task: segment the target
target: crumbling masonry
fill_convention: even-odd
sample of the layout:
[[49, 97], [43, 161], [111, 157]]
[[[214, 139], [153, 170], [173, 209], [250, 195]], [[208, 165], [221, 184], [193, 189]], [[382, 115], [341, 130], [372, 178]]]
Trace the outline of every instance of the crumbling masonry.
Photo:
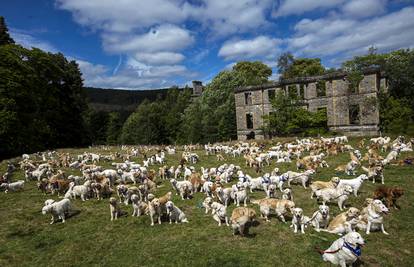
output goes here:
[[379, 113], [376, 105], [372, 105], [372, 100], [377, 100], [377, 95], [380, 89], [387, 90], [387, 83], [383, 73], [377, 69], [372, 69], [364, 71], [362, 81], [354, 88], [348, 80], [346, 72], [335, 72], [319, 76], [298, 78], [279, 81], [257, 86], [240, 87], [235, 89], [235, 98], [238, 140], [255, 139], [265, 139], [262, 129], [263, 123], [263, 116], [272, 112], [272, 108], [270, 100], [277, 95], [277, 92], [283, 90], [284, 93], [295, 94], [302, 99], [307, 109], [313, 112], [323, 108], [327, 113], [327, 123], [330, 130], [336, 132], [348, 135], [378, 135]]

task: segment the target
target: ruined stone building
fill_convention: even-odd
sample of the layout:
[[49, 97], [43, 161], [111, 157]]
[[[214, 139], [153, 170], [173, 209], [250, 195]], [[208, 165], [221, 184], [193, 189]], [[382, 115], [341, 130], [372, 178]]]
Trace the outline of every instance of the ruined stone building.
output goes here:
[[374, 135], [378, 134], [379, 112], [376, 105], [372, 105], [372, 99], [376, 100], [380, 88], [386, 89], [386, 80], [382, 73], [377, 69], [372, 69], [364, 71], [362, 80], [358, 86], [353, 86], [347, 79], [347, 74], [344, 72], [335, 72], [319, 76], [305, 77], [272, 82], [263, 85], [242, 87], [235, 89], [235, 98], [238, 140], [255, 139], [265, 139], [262, 129], [263, 123], [263, 116], [272, 112], [271, 99], [275, 97], [278, 91], [283, 90], [284, 93], [295, 94], [302, 99], [306, 109], [313, 112], [322, 109], [326, 111], [328, 128], [332, 131], [348, 135]]

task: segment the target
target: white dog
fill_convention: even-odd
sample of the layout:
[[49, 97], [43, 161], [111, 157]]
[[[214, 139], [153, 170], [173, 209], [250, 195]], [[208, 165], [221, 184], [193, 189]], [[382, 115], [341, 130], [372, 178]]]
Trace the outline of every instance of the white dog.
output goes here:
[[299, 208], [293, 208], [291, 211], [293, 216], [292, 218], [291, 227], [295, 228], [294, 229], [294, 233], [297, 233], [299, 226], [302, 234], [306, 233], [304, 231], [304, 230], [306, 222], [306, 219], [304, 215], [303, 214], [303, 209]]
[[276, 194], [277, 188], [275, 184], [270, 184], [267, 188], [266, 193], [266, 197], [269, 198], [276, 198]]
[[5, 193], [8, 193], [8, 191], [12, 191], [13, 192], [23, 190], [25, 182], [24, 180], [20, 180], [12, 183], [2, 183], [0, 186], [0, 188], [4, 188], [5, 189]]
[[188, 219], [187, 219], [185, 214], [176, 206], [174, 204], [172, 201], [168, 201], [165, 205], [166, 206], [167, 214], [169, 218], [169, 222], [171, 225], [172, 221], [175, 221], [176, 225], [179, 221], [180, 222], [188, 223]]
[[367, 235], [370, 234], [370, 230], [378, 231], [376, 230], [381, 230], [384, 234], [388, 235], [384, 228], [384, 220], [383, 215], [388, 213], [389, 209], [383, 204], [381, 200], [375, 199], [377, 200], [370, 200], [370, 202], [366, 208], [364, 208], [359, 218], [359, 222], [357, 225], [357, 229], [365, 230]]
[[86, 181], [83, 185], [75, 185], [75, 183], [74, 182], [70, 182], [68, 191], [66, 193], [64, 197], [67, 198], [72, 198], [76, 199], [77, 196], [80, 196], [81, 200], [84, 201], [88, 199], [88, 195], [90, 191], [90, 186], [91, 182], [90, 181]]
[[176, 191], [178, 195], [179, 193], [183, 201], [185, 198], [190, 199], [190, 196], [192, 196], [193, 188], [193, 187], [190, 181], [178, 181], [175, 179], [171, 179], [170, 182]]
[[58, 202], [54, 202], [48, 205], [45, 205], [42, 209], [42, 214], [46, 215], [44, 214], [50, 213], [52, 216], [50, 224], [54, 224], [56, 219], [61, 219], [63, 224], [64, 222], [65, 224], [66, 213], [67, 215], [70, 211], [71, 207], [71, 203], [69, 199], [62, 199], [62, 200]]
[[336, 240], [332, 244], [328, 249], [324, 251], [320, 251], [323, 260], [331, 263], [335, 265], [340, 265], [341, 267], [345, 267], [348, 265], [352, 265], [357, 259], [361, 254], [361, 247], [366, 243], [359, 233], [355, 232], [350, 232], [343, 237]]
[[289, 188], [285, 188], [284, 190], [283, 188], [282, 195], [282, 199], [284, 199], [288, 200], [293, 201], [293, 199], [292, 190]]
[[341, 179], [339, 182], [338, 186], [348, 185], [352, 187], [354, 194], [355, 197], [359, 196], [358, 195], [358, 191], [362, 184], [365, 180], [368, 180], [368, 176], [364, 174], [363, 174], [353, 179]]
[[320, 232], [320, 228], [325, 228], [328, 226], [330, 217], [329, 212], [330, 210], [328, 206], [324, 205], [320, 205], [318, 210], [313, 213], [312, 217], [308, 220], [307, 224], [311, 224], [315, 229], [318, 232]]
[[218, 222], [218, 226], [221, 226], [223, 220], [224, 222], [225, 220], [226, 225], [229, 226], [229, 219], [227, 215], [227, 207], [222, 204], [217, 202], [213, 202], [211, 205], [212, 211], [213, 219]]
[[317, 199], [322, 199], [323, 204], [326, 205], [327, 202], [332, 202], [334, 201], [338, 203], [338, 206], [341, 211], [343, 210], [343, 206], [344, 202], [348, 199], [349, 196], [353, 191], [352, 187], [348, 185], [343, 185], [345, 186], [339, 186], [335, 188], [326, 188], [318, 190], [315, 193], [317, 197]]
[[288, 186], [290, 187], [292, 182], [297, 183], [301, 183], [304, 188], [306, 189], [307, 187], [306, 185], [310, 179], [310, 176], [315, 173], [315, 171], [311, 169], [312, 170], [306, 170], [306, 171], [301, 173], [290, 171], [287, 172], [287, 178]]
[[210, 210], [212, 210], [211, 204], [213, 203], [212, 198], [210, 197], [206, 197], [203, 202], [202, 205], [205, 209], [205, 214], [208, 214]]
[[233, 190], [232, 193], [232, 197], [234, 200], [236, 205], [239, 207], [241, 202], [243, 202], [245, 207], [247, 206], [247, 204], [249, 197], [249, 192], [247, 187], [240, 184], [240, 182], [238, 182], [237, 191]]
[[232, 196], [231, 197], [233, 188], [224, 188], [220, 186], [216, 188], [216, 194], [220, 202], [226, 206], [226, 208], [229, 204], [231, 200]]

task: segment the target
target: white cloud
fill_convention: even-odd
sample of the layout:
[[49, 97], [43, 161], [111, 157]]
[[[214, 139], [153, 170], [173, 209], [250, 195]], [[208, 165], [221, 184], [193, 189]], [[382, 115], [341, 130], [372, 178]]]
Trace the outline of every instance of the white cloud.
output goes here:
[[74, 20], [81, 25], [108, 32], [118, 32], [126, 33], [134, 30], [147, 28], [160, 24], [178, 24], [188, 20], [192, 20], [203, 24], [204, 28], [211, 30], [212, 35], [224, 36], [228, 34], [247, 31], [264, 25], [269, 22], [266, 19], [266, 13], [272, 8], [272, 0], [203, 0], [195, 1], [173, 0], [123, 0], [115, 3], [109, 0], [56, 0], [57, 7], [72, 12]]
[[164, 64], [169, 65], [173, 65], [178, 63], [184, 60], [185, 56], [179, 53], [167, 52], [157, 52], [153, 53], [136, 53], [134, 58], [141, 62], [148, 64], [155, 65], [162, 65]]
[[414, 30], [414, 7], [408, 7], [399, 11], [382, 16], [366, 20], [354, 20], [332, 17], [313, 20], [303, 20], [295, 26], [296, 35], [288, 40], [290, 49], [309, 56], [322, 56], [335, 55], [339, 53], [353, 54], [360, 53], [367, 50], [372, 44], [381, 51], [411, 47], [413, 46]]
[[72, 60], [76, 60], [83, 75], [83, 78], [89, 78], [97, 76], [104, 75], [108, 72], [109, 69], [106, 66], [98, 64], [93, 64], [87, 61], [78, 59], [74, 59]]
[[103, 36], [104, 47], [106, 51], [119, 53], [124, 52], [124, 53], [135, 52], [148, 52], [171, 51], [178, 51], [192, 44], [194, 40], [189, 31], [186, 30], [174, 25], [167, 24], [151, 28], [147, 33], [140, 35], [135, 35], [131, 34], [125, 35], [111, 34], [105, 33]]
[[312, 11], [318, 9], [324, 9], [336, 7], [344, 2], [346, 0], [283, 0], [279, 1], [279, 5], [277, 9], [273, 11], [272, 15], [275, 17], [293, 15], [300, 15], [306, 12]]
[[346, 3], [343, 7], [343, 11], [346, 16], [359, 17], [369, 17], [375, 15], [381, 15], [385, 11], [387, 0], [353, 0]]
[[110, 0], [56, 0], [57, 7], [61, 9], [67, 10], [72, 12], [75, 21], [82, 25], [91, 27], [95, 29], [101, 29], [112, 32], [129, 32], [135, 29], [149, 27], [156, 24], [169, 23], [178, 23], [184, 21], [187, 16], [183, 9], [183, 1], [175, 0], [123, 0], [114, 2]]
[[276, 54], [279, 50], [278, 46], [281, 44], [281, 40], [276, 38], [272, 38], [265, 36], [259, 36], [253, 39], [233, 41], [226, 42], [220, 49], [218, 55], [228, 60], [254, 59], [264, 59], [275, 58]]
[[235, 0], [231, 1], [215, 0], [202, 0], [198, 6], [188, 4], [184, 6], [184, 8], [192, 19], [200, 22], [209, 30], [211, 35], [221, 37], [240, 32], [247, 32], [269, 23], [266, 18], [267, 12], [272, 8], [272, 0]]
[[25, 31], [20, 30], [11, 28], [10, 30], [10, 34], [14, 41], [19, 44], [26, 48], [30, 49], [34, 47], [41, 49], [45, 51], [54, 53], [58, 52], [58, 49], [48, 42], [37, 38], [31, 35]]
[[200, 63], [202, 60], [208, 56], [210, 52], [209, 49], [204, 49], [198, 52], [192, 57], [191, 58], [190, 60], [196, 63]]

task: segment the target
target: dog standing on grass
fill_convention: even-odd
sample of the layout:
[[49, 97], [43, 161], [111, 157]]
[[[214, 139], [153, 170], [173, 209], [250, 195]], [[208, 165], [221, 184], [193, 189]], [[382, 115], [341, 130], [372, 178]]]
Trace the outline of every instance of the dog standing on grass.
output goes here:
[[233, 230], [233, 235], [235, 235], [238, 233], [242, 236], [249, 233], [248, 232], [249, 227], [248, 223], [252, 222], [256, 217], [256, 212], [254, 209], [245, 207], [238, 207], [233, 210], [231, 218], [231, 226]]
[[119, 217], [121, 212], [120, 210], [118, 202], [115, 197], [111, 197], [109, 200], [110, 208], [111, 221], [119, 219], [118, 218], [118, 215]]

